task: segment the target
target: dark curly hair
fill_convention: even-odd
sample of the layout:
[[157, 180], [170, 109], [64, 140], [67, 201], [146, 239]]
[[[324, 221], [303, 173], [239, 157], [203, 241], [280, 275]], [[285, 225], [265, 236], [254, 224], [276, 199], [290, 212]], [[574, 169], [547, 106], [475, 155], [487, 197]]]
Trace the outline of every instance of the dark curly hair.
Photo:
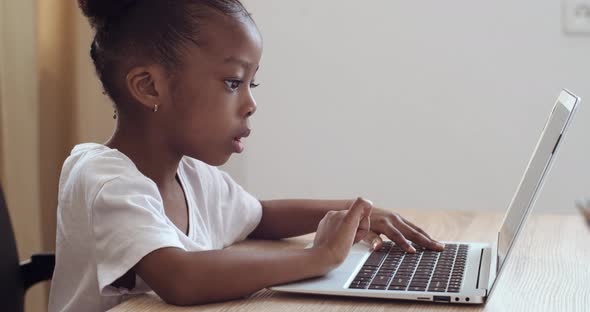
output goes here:
[[200, 34], [200, 29], [206, 18], [216, 12], [237, 18], [246, 18], [251, 20], [250, 15], [239, 0], [78, 0], [79, 6], [95, 31], [95, 36], [91, 45], [90, 54], [105, 92], [117, 104], [123, 93], [124, 70], [133, 65], [133, 61], [149, 61], [161, 64], [171, 71], [180, 66], [180, 56], [184, 47], [191, 43], [199, 46], [203, 44]]

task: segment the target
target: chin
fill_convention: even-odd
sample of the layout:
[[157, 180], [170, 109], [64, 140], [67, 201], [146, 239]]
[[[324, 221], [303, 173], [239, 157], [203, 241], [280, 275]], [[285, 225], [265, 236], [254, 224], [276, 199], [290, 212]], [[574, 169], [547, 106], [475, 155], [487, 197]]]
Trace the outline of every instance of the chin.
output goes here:
[[206, 163], [211, 166], [215, 166], [215, 167], [224, 165], [229, 159], [231, 155], [226, 155], [228, 156], [217, 157], [213, 157], [209, 159], [199, 159], [202, 161]]
[[184, 155], [194, 158], [211, 166], [215, 166], [215, 167], [223, 165], [229, 160], [233, 153], [230, 151], [222, 151], [218, 150], [215, 152], [211, 149], [203, 151], [198, 152], [200, 151], [185, 152]]

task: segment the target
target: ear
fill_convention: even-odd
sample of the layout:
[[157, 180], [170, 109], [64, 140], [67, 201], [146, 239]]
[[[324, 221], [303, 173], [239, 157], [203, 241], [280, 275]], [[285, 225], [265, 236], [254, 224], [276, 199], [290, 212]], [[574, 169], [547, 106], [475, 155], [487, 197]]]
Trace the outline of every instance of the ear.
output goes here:
[[168, 76], [162, 66], [154, 65], [142, 66], [134, 67], [126, 74], [126, 82], [127, 88], [132, 98], [152, 111], [156, 107], [161, 108], [168, 94]]

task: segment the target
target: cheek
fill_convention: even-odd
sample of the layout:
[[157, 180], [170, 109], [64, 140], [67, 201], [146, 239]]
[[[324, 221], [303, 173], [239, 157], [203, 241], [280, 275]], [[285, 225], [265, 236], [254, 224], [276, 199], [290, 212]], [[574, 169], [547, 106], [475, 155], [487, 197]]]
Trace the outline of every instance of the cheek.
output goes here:
[[188, 86], [178, 87], [173, 94], [171, 102], [173, 119], [176, 120], [177, 126], [191, 124], [198, 124], [200, 120], [207, 114], [207, 109], [206, 105], [208, 96], [204, 88], [192, 87]]
[[175, 137], [181, 137], [183, 141], [192, 141], [194, 144], [198, 142], [202, 144], [206, 143], [210, 144], [212, 141], [216, 141], [219, 137], [227, 135], [229, 113], [225, 110], [227, 106], [221, 100], [218, 95], [213, 94], [210, 92], [201, 92], [195, 90], [192, 92], [187, 92], [178, 96], [174, 103], [175, 108], [171, 123], [175, 129]]
[[186, 115], [197, 108], [199, 108], [197, 104], [201, 102], [200, 96], [202, 92], [196, 88], [184, 87], [179, 87], [174, 91], [171, 104], [176, 114], [181, 115]]
[[210, 79], [188, 84], [184, 84], [176, 89], [173, 95], [171, 104], [174, 110], [171, 123], [174, 125], [175, 133], [184, 137], [188, 136], [195, 140], [214, 140], [220, 136], [225, 137], [232, 128], [233, 119], [237, 113], [233, 110], [235, 97], [224, 89], [222, 84], [217, 83], [215, 80]]
[[232, 99], [231, 95], [226, 94], [222, 91], [212, 92], [209, 90], [195, 96], [193, 103], [192, 103], [194, 107], [187, 109], [187, 113], [194, 117], [195, 119], [200, 121], [202, 125], [215, 130], [223, 130], [223, 128], [228, 126], [232, 119], [235, 113], [231, 111], [232, 105]]

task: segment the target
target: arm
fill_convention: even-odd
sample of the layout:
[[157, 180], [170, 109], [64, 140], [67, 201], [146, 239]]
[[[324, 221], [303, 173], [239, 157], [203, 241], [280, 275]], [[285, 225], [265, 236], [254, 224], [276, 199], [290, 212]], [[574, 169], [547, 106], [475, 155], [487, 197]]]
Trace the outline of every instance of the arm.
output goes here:
[[[346, 209], [352, 204], [353, 200], [314, 200], [292, 199], [290, 200], [279, 200], [261, 201], [263, 212], [261, 221], [255, 230], [250, 234], [250, 238], [261, 239], [278, 239], [306, 234], [314, 231], [323, 217], [330, 211], [336, 211]], [[410, 241], [430, 249], [440, 251], [444, 249], [444, 245], [438, 242], [422, 229], [393, 211], [373, 207], [373, 212], [370, 217], [371, 231], [365, 236], [365, 240], [377, 250], [381, 248], [382, 244], [381, 234], [386, 236], [408, 252], [415, 252], [415, 249], [411, 246]]]
[[162, 299], [171, 304], [182, 305], [198, 304], [239, 298], [269, 286], [324, 275], [344, 261], [353, 243], [362, 239], [369, 229], [369, 217], [372, 207], [368, 202], [358, 199], [347, 211], [328, 212], [318, 226], [318, 230], [314, 240], [314, 247], [301, 250], [261, 250], [253, 251], [225, 250], [189, 252], [176, 248], [164, 248], [156, 250], [143, 257], [133, 269]]
[[165, 301], [170, 304], [181, 305], [201, 304], [240, 298], [251, 294], [268, 286], [324, 275], [335, 265], [325, 254], [321, 249], [285, 250], [264, 250], [255, 252], [236, 250], [220, 250], [196, 252], [187, 252], [177, 248], [164, 248], [155, 251], [144, 257], [134, 268], [135, 272]]
[[294, 199], [288, 199], [286, 200], [275, 200], [261, 201], [262, 207], [262, 218], [259, 224], [256, 228], [250, 235], [251, 238], [260, 239], [278, 239], [302, 235], [314, 232], [317, 228], [320, 221], [328, 211], [348, 209], [353, 201], [351, 200], [316, 200]]

